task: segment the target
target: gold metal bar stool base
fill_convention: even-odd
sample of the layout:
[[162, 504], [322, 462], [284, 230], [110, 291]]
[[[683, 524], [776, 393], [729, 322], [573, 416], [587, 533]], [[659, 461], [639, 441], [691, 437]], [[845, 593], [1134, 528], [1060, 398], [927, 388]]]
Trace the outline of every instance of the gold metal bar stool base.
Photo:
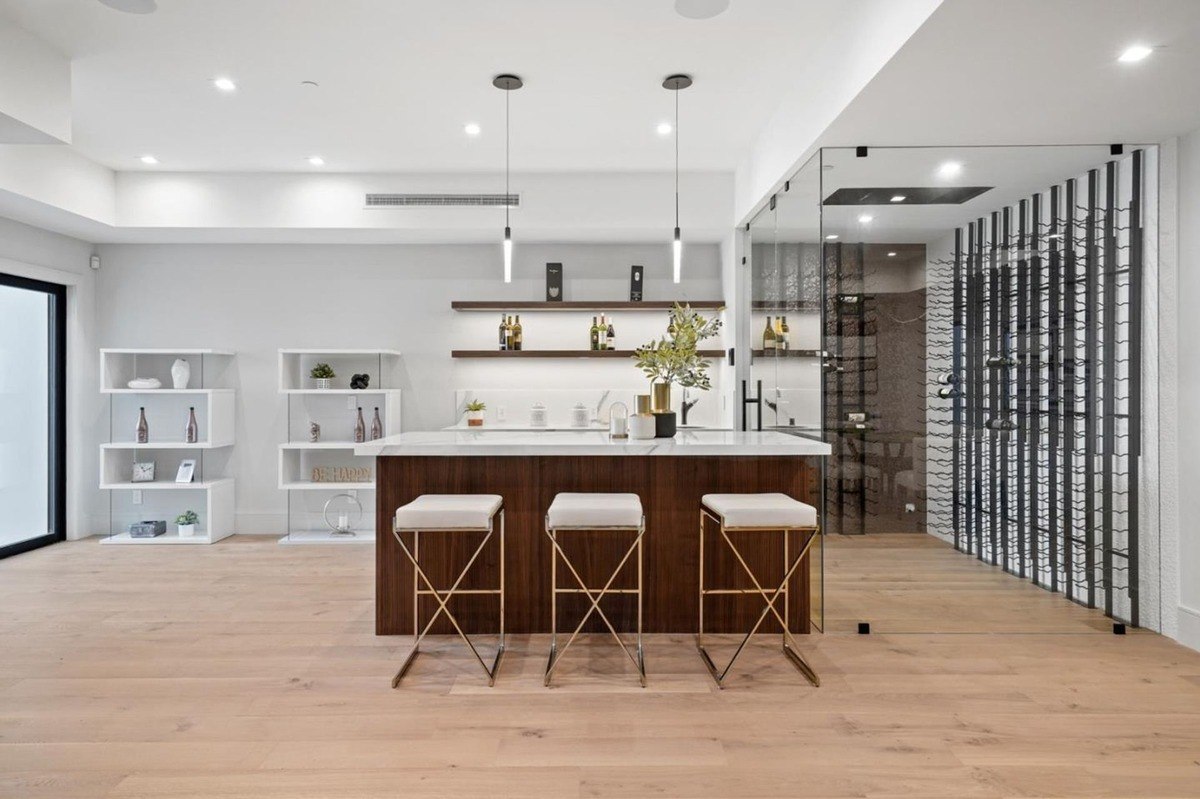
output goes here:
[[[550, 687], [554, 671], [593, 613], [598, 615], [620, 647], [636, 668], [641, 687], [646, 687], [646, 671], [642, 638], [643, 560], [642, 544], [645, 531], [644, 517], [638, 527], [565, 527], [551, 528], [547, 518], [546, 533], [552, 544], [552, 567], [551, 571], [552, 601], [551, 615], [552, 641], [543, 681], [546, 687]], [[601, 589], [589, 588], [565, 553], [556, 534], [564, 530], [603, 531], [635, 531], [636, 536]], [[600, 606], [601, 601], [607, 594], [635, 594], [637, 598], [637, 625], [635, 651], [631, 651]], [[590, 606], [560, 651], [557, 646], [557, 602], [558, 594], [585, 594]], [[637, 587], [633, 589], [615, 589], [611, 586], [634, 552], [637, 556]], [[575, 589], [561, 589], [557, 587], [557, 564], [560, 557], [579, 586]]]
[[[420, 652], [420, 645], [440, 616], [445, 615], [477, 661], [487, 677], [489, 687], [493, 687], [505, 650], [504, 611], [505, 583], [504, 579], [505, 529], [504, 510], [502, 506], [495, 515], [499, 517], [499, 589], [460, 590], [459, 586], [491, 539], [494, 531], [494, 517], [490, 519], [488, 528], [452, 529], [427, 528], [423, 530], [394, 528], [393, 535], [414, 569], [412, 594], [414, 643], [390, 684], [393, 689], [399, 685]], [[441, 532], [446, 533], [485, 532], [483, 538], [449, 589], [437, 590], [419, 562], [420, 532]], [[490, 666], [484, 660], [449, 608], [448, 603], [456, 595], [498, 595], [500, 603], [499, 636], [497, 652]], [[419, 600], [421, 596], [433, 596], [439, 607], [421, 629], [419, 625]], [[413, 546], [411, 551], [401, 536], [401, 532], [412, 532]], [[420, 588], [422, 582], [426, 587]]]
[[[787, 604], [789, 583], [810, 550], [820, 528], [726, 527], [722, 518], [702, 507], [700, 517], [700, 541], [699, 622], [696, 645], [706, 667], [718, 687], [724, 689], [727, 676], [743, 650], [769, 615], [773, 615], [782, 627], [781, 648], [788, 659], [814, 687], [819, 687], [820, 681], [815, 671], [799, 653], [799, 647], [790, 630]], [[752, 627], [740, 641], [734, 653], [724, 668], [718, 668], [704, 645], [704, 602], [706, 595], [759, 594], [766, 605]], [[770, 592], [763, 587], [727, 533], [731, 531], [784, 532], [784, 549], [785, 575], [777, 587]], [[754, 585], [754, 589], [705, 589], [704, 584], [704, 526], [706, 517], [718, 525], [722, 537]], [[788, 537], [792, 529], [809, 534], [799, 553], [788, 564]], [[780, 614], [775, 604], [782, 597], [784, 601], [784, 614]]]

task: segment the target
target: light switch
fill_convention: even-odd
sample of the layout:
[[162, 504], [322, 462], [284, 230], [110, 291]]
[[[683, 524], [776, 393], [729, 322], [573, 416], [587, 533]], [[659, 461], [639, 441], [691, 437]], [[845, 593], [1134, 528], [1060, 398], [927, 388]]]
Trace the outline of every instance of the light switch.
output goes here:
[[132, 504], [136, 505], [140, 505], [143, 503], [142, 490], [134, 490], [132, 493]]
[[348, 395], [346, 399], [347, 401], [347, 409], [352, 411], [357, 409], [357, 398], [353, 395]]
[[497, 407], [496, 412], [496, 418], [498, 422], [502, 422], [506, 421], [506, 407], [502, 405]]

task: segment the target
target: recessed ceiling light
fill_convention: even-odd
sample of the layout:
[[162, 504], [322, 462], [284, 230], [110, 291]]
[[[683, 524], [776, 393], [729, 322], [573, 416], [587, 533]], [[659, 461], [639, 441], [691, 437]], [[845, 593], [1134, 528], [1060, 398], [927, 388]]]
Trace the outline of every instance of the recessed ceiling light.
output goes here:
[[481, 132], [481, 128], [479, 124], [472, 122], [464, 124], [464, 133], [467, 135], [472, 137], [479, 136]]
[[157, 8], [157, 4], [156, 0], [100, 0], [101, 4], [118, 11], [136, 14], [146, 14], [153, 13]]
[[944, 178], [949, 178], [957, 176], [962, 170], [962, 164], [957, 162], [950, 161], [940, 165], [938, 169], [938, 174]]
[[656, 133], [660, 136], [666, 137], [672, 133], [673, 129], [672, 125], [668, 122], [660, 122], [656, 127]]
[[308, 163], [313, 166], [321, 166], [325, 165], [325, 161], [322, 157], [314, 155], [308, 158]]
[[1120, 55], [1118, 61], [1125, 63], [1135, 63], [1143, 60], [1153, 53], [1153, 48], [1143, 45], [1133, 45], [1126, 48]]
[[237, 87], [236, 83], [231, 79], [227, 77], [219, 77], [212, 80], [215, 89], [227, 93], [236, 91]]
[[895, 257], [898, 253], [894, 251], [890, 251], [886, 253], [888, 257]]
[[826, 241], [827, 240], [835, 240], [839, 238], [838, 234], [829, 234], [825, 236]]
[[873, 216], [868, 214], [863, 214], [858, 217], [858, 222], [861, 224], [868, 224], [873, 221]]
[[156, 165], [160, 162], [158, 160], [154, 155], [147, 154], [140, 156], [140, 160], [143, 164], [150, 165]]
[[903, 202], [907, 199], [905, 195], [895, 195], [891, 197], [890, 202], [894, 203], [898, 203]]
[[689, 19], [708, 19], [716, 16], [727, 10], [730, 4], [730, 0], [675, 0], [675, 10], [679, 15]]

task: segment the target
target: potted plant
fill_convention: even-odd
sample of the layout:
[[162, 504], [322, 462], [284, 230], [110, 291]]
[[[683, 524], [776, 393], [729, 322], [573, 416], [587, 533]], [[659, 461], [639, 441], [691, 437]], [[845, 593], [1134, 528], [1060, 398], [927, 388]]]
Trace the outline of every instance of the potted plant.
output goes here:
[[652, 411], [657, 414], [671, 414], [671, 385], [677, 384], [683, 387], [707, 390], [712, 388], [708, 373], [709, 361], [698, 353], [699, 342], [718, 335], [722, 323], [718, 318], [707, 319], [687, 306], [676, 303], [672, 310], [667, 335], [637, 348], [634, 353], [636, 364], [652, 382]]
[[480, 400], [472, 400], [466, 404], [466, 414], [468, 426], [482, 426], [484, 422], [484, 412], [486, 409], [486, 404]]
[[196, 526], [199, 520], [198, 514], [190, 509], [178, 515], [175, 521], [178, 527], [178, 534], [180, 538], [187, 538], [191, 537], [195, 534]]
[[327, 363], [317, 363], [310, 371], [310, 377], [316, 380], [316, 389], [326, 390], [332, 388], [332, 381], [336, 376], [332, 367]]

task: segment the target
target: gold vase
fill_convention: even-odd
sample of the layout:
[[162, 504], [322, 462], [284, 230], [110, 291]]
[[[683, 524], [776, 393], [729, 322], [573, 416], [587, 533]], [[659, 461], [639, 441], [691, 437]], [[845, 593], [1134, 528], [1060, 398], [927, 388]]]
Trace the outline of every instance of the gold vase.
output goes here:
[[671, 410], [671, 384], [664, 382], [652, 384], [652, 413], [667, 412]]

